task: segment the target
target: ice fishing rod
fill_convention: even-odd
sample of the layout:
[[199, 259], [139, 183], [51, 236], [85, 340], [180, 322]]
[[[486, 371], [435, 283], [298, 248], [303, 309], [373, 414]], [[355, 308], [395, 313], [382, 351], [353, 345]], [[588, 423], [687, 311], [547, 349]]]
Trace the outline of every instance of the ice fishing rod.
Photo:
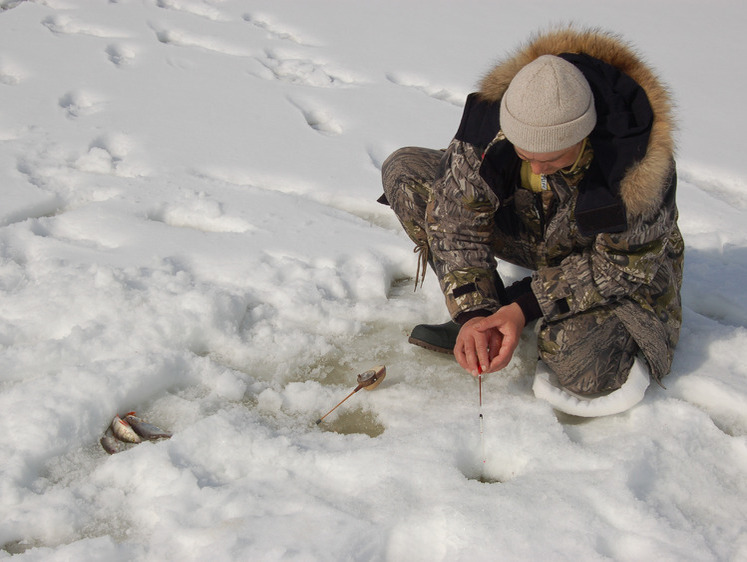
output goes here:
[[478, 365], [478, 387], [479, 409], [480, 433], [480, 437], [482, 457], [482, 469], [483, 474], [486, 462], [485, 446], [484, 433], [484, 418], [482, 408], [482, 370]]
[[358, 375], [357, 380], [358, 384], [355, 389], [336, 405], [328, 412], [316, 421], [317, 426], [321, 423], [323, 419], [333, 412], [338, 407], [350, 397], [361, 389], [372, 390], [378, 386], [382, 382], [386, 375], [386, 367], [383, 365], [368, 370]]

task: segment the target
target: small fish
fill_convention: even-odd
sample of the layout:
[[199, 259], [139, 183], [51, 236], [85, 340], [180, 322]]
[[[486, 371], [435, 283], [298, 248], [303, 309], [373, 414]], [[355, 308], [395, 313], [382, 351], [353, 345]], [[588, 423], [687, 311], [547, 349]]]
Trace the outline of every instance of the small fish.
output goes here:
[[135, 412], [130, 412], [123, 418], [131, 427], [137, 435], [144, 439], [148, 440], [167, 439], [171, 437], [173, 434], [145, 421], [135, 415]]
[[100, 440], [100, 443], [106, 452], [111, 455], [121, 452], [127, 449], [130, 445], [116, 438], [111, 427], [110, 426]]
[[111, 428], [115, 437], [122, 441], [133, 443], [139, 443], [142, 441], [140, 437], [133, 429], [128, 422], [122, 419], [119, 415], [116, 414], [111, 424]]

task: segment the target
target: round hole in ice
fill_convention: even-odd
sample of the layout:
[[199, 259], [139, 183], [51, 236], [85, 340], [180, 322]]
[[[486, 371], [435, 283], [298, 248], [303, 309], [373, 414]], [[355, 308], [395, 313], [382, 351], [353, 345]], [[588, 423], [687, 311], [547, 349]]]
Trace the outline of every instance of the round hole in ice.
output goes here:
[[375, 415], [370, 412], [366, 412], [360, 409], [353, 409], [340, 412], [337, 416], [331, 419], [327, 418], [318, 425], [322, 430], [334, 432], [342, 434], [364, 434], [370, 437], [376, 437], [380, 435], [384, 432], [385, 428], [377, 419]]

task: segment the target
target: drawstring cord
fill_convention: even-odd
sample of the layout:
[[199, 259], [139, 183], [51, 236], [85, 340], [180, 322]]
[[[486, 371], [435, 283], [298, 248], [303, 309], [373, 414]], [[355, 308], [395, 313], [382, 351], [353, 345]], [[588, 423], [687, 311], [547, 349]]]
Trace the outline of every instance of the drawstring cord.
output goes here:
[[419, 254], [417, 261], [417, 269], [415, 279], [414, 293], [417, 290], [419, 282], [422, 289], [428, 265], [429, 251], [428, 245], [425, 241], [416, 245], [413, 252]]

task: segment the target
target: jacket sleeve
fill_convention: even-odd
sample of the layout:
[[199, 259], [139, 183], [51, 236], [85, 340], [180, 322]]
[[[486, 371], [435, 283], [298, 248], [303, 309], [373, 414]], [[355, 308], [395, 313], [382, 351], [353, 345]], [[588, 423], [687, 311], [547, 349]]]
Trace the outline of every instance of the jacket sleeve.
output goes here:
[[472, 316], [487, 315], [497, 310], [500, 304], [495, 281], [495, 262], [491, 248], [494, 215], [499, 203], [495, 195], [480, 175], [481, 155], [474, 145], [454, 139], [444, 154], [441, 165], [441, 176], [434, 185], [433, 195], [427, 206], [426, 217], [427, 232], [433, 265], [439, 279], [449, 312], [456, 321], [462, 323]]
[[541, 268], [532, 275], [531, 288], [546, 319], [553, 321], [633, 296], [645, 286], [651, 285], [662, 263], [668, 259], [669, 238], [676, 225], [676, 210], [663, 205], [650, 217], [629, 217], [629, 228], [621, 233], [604, 233], [596, 235], [593, 244], [581, 252], [568, 255], [558, 266]]

